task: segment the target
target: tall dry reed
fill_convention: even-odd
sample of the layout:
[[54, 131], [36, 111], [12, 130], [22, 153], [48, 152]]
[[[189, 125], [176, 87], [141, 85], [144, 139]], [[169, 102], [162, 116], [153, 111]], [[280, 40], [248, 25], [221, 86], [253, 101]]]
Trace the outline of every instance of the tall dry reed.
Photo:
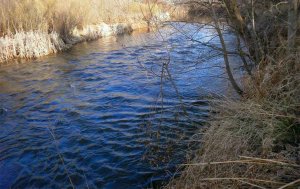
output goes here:
[[0, 0], [0, 36], [17, 33], [23, 31], [33, 31], [37, 30], [50, 33], [54, 31], [65, 37], [76, 27], [81, 28], [86, 25], [93, 24], [97, 24], [101, 22], [112, 23], [133, 21], [141, 20], [145, 17], [149, 17], [148, 14], [154, 14], [162, 9], [162, 7], [153, 3], [142, 3], [132, 0], [63, 0], [65, 1], [57, 0], [24, 0], [20, 1], [14, 0]]
[[50, 54], [65, 49], [74, 44], [82, 41], [95, 39], [99, 37], [110, 35], [116, 35], [130, 32], [134, 29], [148, 26], [149, 20], [163, 12], [165, 7], [161, 4], [147, 0], [143, 2], [132, 0], [83, 0], [24, 0], [20, 1], [16, 0], [0, 0], [0, 62], [7, 61], [16, 58], [34, 58]]

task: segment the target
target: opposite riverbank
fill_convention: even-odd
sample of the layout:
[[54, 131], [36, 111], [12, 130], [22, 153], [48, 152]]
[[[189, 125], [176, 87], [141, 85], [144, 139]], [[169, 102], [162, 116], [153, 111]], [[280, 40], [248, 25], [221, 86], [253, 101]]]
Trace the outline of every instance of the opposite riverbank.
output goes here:
[[38, 1], [26, 0], [21, 3], [16, 1], [1, 0], [0, 41], [0, 63], [9, 61], [15, 59], [31, 59], [59, 52], [70, 48], [75, 44], [85, 41], [93, 40], [102, 37], [116, 35], [129, 34], [134, 30], [148, 28], [155, 23], [167, 21], [171, 18], [168, 12], [170, 6], [164, 3], [143, 3], [130, 0], [122, 0], [111, 2], [101, 0], [97, 1], [88, 0], [84, 2], [76, 0], [68, 0], [63, 3], [57, 0]]
[[0, 38], [0, 63], [9, 61], [15, 59], [29, 59], [36, 58], [66, 50], [70, 48], [74, 45], [81, 42], [93, 40], [103, 37], [111, 36], [115, 35], [130, 34], [134, 30], [140, 29], [148, 27], [146, 22], [141, 22], [137, 24], [133, 23], [134, 24], [129, 23], [109, 24], [103, 23], [96, 25], [89, 25], [80, 30], [76, 28], [73, 31], [68, 37], [67, 39], [62, 38], [58, 33], [54, 32], [49, 33], [41, 31], [37, 31], [19, 32], [13, 35], [7, 35], [4, 37]]

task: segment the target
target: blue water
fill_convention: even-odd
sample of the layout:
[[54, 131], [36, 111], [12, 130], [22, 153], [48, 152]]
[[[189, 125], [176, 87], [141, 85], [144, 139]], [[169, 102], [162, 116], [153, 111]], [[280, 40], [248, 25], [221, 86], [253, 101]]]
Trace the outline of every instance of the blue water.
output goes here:
[[[14, 62], [0, 66], [0, 188], [71, 188], [70, 178], [75, 188], [147, 188], [156, 187], [175, 173], [177, 165], [185, 160], [187, 151], [193, 143], [191, 136], [204, 124], [209, 112], [209, 107], [205, 98], [213, 94], [225, 94], [229, 85], [226, 79], [214, 76], [223, 74], [222, 57], [216, 56], [205, 61], [198, 58], [206, 54], [213, 54], [214, 51], [186, 38], [171, 27], [166, 27], [157, 32], [146, 33], [138, 32], [128, 36], [110, 37], [77, 45], [68, 51], [31, 61]], [[205, 36], [213, 32], [207, 28], [197, 31], [195, 27], [188, 25], [179, 28], [187, 27], [187, 31], [201, 40], [208, 40]]]

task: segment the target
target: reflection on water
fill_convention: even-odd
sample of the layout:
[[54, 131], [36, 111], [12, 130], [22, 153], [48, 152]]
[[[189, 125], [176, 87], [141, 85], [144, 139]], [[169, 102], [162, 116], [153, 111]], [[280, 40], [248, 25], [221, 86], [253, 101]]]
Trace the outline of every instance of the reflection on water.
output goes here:
[[[87, 43], [79, 44], [67, 52], [23, 64], [8, 64], [0, 67], [0, 188], [66, 188], [71, 185], [67, 176], [67, 172], [76, 188], [144, 188], [169, 176], [168, 171], [174, 171], [176, 165], [184, 160], [188, 137], [202, 125], [208, 114], [208, 106], [203, 97], [213, 93], [224, 94], [229, 83], [224, 79], [212, 77], [223, 74], [222, 57], [217, 56], [205, 62], [198, 62], [200, 55], [214, 52], [194, 42], [186, 40], [183, 35], [167, 27], [161, 30], [164, 41], [158, 32], [150, 33], [136, 33], [130, 36], [110, 37]], [[192, 25], [187, 25], [187, 30], [205, 41], [204, 35], [213, 32], [207, 29], [196, 32]], [[170, 59], [168, 68], [173, 80], [161, 67]], [[177, 94], [173, 84], [177, 86]], [[163, 74], [164, 78], [159, 77]]]

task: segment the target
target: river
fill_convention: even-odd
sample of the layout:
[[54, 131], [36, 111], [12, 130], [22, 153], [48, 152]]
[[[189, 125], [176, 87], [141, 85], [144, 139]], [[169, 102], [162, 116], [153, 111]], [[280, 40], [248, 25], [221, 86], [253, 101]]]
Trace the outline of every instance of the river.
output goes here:
[[[229, 83], [224, 77], [223, 58], [211, 49], [191, 40], [187, 40], [185, 36], [169, 25], [155, 32], [136, 32], [131, 35], [104, 38], [94, 41], [79, 44], [65, 52], [31, 61], [18, 61], [0, 66], [0, 188], [71, 188], [69, 177], [76, 188], [138, 188], [155, 187], [172, 176], [178, 164], [184, 162], [187, 149], [191, 148], [195, 131], [204, 125], [209, 113], [209, 105], [205, 99], [211, 95], [228, 93]], [[174, 24], [199, 40], [210, 40], [214, 32], [208, 28], [199, 29], [191, 24]], [[211, 54], [210, 60], [200, 58]]]

